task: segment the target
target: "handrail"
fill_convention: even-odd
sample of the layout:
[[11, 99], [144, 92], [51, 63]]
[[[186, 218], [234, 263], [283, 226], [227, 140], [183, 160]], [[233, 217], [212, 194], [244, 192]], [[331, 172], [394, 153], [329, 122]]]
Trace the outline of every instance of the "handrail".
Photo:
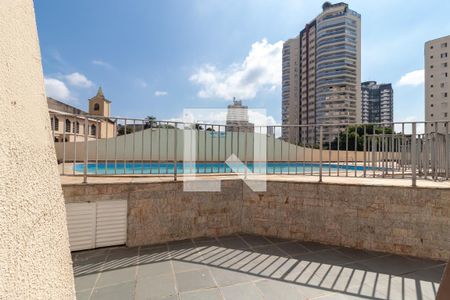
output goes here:
[[[107, 117], [91, 115], [63, 114], [54, 111], [50, 113], [53, 134], [61, 175], [83, 176], [83, 183], [93, 176], [161, 176], [170, 175], [176, 180], [181, 176], [189, 176], [195, 173], [213, 173], [228, 174], [232, 171], [224, 164], [228, 156], [235, 154], [248, 168], [244, 173], [256, 171], [256, 165], [265, 159], [255, 158], [255, 147], [264, 148], [267, 166], [263, 173], [268, 174], [309, 175], [318, 176], [321, 182], [325, 176], [338, 176], [372, 178], [411, 178], [411, 185], [415, 186], [418, 179], [448, 180], [450, 163], [449, 121], [396, 122], [366, 123], [360, 124], [344, 122], [340, 123], [331, 123], [291, 125], [272, 124], [268, 125], [240, 123], [221, 124], [208, 122], [163, 121], [139, 118]], [[196, 140], [191, 143], [196, 150], [194, 164], [189, 166], [189, 171], [183, 164], [183, 148], [189, 135], [183, 134], [188, 131], [193, 132], [192, 138]]]

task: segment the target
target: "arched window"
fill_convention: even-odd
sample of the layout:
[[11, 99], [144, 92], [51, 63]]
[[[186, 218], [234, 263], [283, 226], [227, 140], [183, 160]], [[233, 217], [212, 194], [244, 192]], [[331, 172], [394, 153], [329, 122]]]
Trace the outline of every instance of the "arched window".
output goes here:
[[76, 121], [74, 125], [74, 133], [77, 133], [78, 134], [80, 130], [80, 125], [78, 121]]
[[55, 115], [52, 119], [52, 128], [54, 131], [58, 131], [59, 129], [59, 120]]
[[68, 119], [66, 119], [65, 122], [65, 132], [70, 133], [71, 131], [71, 121]]
[[97, 103], [95, 103], [94, 106], [94, 111], [99, 111], [100, 109], [100, 105]]
[[94, 124], [91, 125], [91, 130], [90, 134], [94, 136], [96, 136], [96, 125]]

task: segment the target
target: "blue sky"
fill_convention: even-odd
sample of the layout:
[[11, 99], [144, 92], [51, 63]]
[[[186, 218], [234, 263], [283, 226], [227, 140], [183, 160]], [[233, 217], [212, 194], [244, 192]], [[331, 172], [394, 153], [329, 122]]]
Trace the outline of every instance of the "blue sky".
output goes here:
[[[112, 116], [144, 117], [150, 115], [166, 120], [180, 117], [184, 108], [224, 108], [233, 96], [241, 97], [250, 107], [266, 109], [277, 123], [281, 118], [281, 41], [297, 35], [304, 25], [320, 13], [322, 1], [312, 0], [174, 0], [156, 1], [142, 0], [126, 1], [97, 0], [57, 1], [34, 1], [48, 95], [86, 109], [87, 99], [95, 95], [98, 85], [102, 86], [105, 94], [112, 102]], [[394, 114], [395, 121], [424, 120], [423, 61], [423, 46], [425, 41], [450, 34], [450, 24], [448, 16], [450, 1], [396, 0], [357, 0], [346, 2], [362, 16], [362, 79], [393, 83], [395, 99]]]

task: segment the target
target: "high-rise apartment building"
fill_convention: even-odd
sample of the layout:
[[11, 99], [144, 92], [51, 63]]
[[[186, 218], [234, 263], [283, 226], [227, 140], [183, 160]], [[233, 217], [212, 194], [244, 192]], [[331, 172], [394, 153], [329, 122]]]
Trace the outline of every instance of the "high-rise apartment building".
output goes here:
[[[450, 92], [450, 79], [449, 75], [450, 53], [450, 36], [444, 37], [429, 41], [425, 43], [425, 121], [429, 122], [444, 121], [449, 121], [450, 109], [449, 102]], [[442, 132], [446, 131], [444, 124], [440, 124], [428, 123], [427, 128], [428, 132], [433, 132], [437, 131]]]
[[[360, 90], [361, 40], [361, 18], [359, 14], [352, 10], [344, 3], [332, 4], [325, 1], [322, 13], [304, 27], [297, 38], [286, 41], [283, 48], [282, 99], [283, 125], [292, 125], [333, 124], [337, 126], [327, 126], [324, 130], [324, 140], [330, 140], [347, 126], [343, 124], [361, 122], [361, 94]], [[292, 138], [285, 129], [282, 137], [292, 142], [298, 141], [308, 144], [317, 144], [319, 139], [319, 129], [311, 126], [300, 129], [296, 137]], [[293, 50], [298, 47], [298, 54]], [[294, 71], [298, 68], [298, 74]], [[294, 91], [298, 91], [298, 96]], [[297, 58], [298, 62], [294, 64]]]
[[[282, 124], [298, 125], [300, 121], [299, 92], [300, 87], [299, 84], [300, 76], [299, 72], [300, 67], [299, 63], [300, 55], [300, 42], [299, 37], [287, 40], [283, 45], [282, 56]], [[298, 143], [299, 139], [298, 129], [290, 129], [287, 127], [283, 127], [282, 132], [283, 139], [291, 141], [293, 143]]]
[[234, 98], [232, 104], [228, 105], [227, 109], [226, 122], [226, 131], [229, 132], [237, 131], [244, 132], [254, 132], [254, 124], [249, 122], [248, 106], [242, 105], [242, 101]]
[[362, 119], [362, 123], [393, 123], [393, 90], [391, 84], [379, 84], [375, 81], [369, 81], [361, 83]]

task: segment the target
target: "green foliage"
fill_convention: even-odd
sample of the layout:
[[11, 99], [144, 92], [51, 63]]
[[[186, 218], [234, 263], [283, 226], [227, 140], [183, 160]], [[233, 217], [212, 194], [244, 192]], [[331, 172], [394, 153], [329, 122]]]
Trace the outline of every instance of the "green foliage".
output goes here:
[[[355, 126], [353, 125], [348, 127], [340, 133], [339, 138], [339, 150], [343, 150], [347, 149], [347, 139], [348, 141], [348, 150], [355, 151], [355, 140], [356, 142], [356, 151], [363, 151], [364, 147], [364, 126], [366, 129], [366, 141], [367, 141], [368, 136], [377, 135], [382, 135], [384, 130], [384, 134], [387, 135], [394, 133], [392, 127], [376, 127], [373, 125], [361, 125]], [[331, 150], [338, 150], [338, 136], [331, 143]], [[324, 144], [324, 148], [328, 149], [330, 143], [326, 142]]]
[[[119, 123], [117, 130], [117, 135], [120, 136], [125, 134], [125, 126], [120, 124]], [[130, 134], [134, 131], [133, 130], [132, 126], [127, 126], [126, 129], [126, 134]]]
[[153, 116], [147, 116], [145, 119], [144, 129], [150, 128], [154, 128], [158, 126], [157, 125], [156, 118]]

